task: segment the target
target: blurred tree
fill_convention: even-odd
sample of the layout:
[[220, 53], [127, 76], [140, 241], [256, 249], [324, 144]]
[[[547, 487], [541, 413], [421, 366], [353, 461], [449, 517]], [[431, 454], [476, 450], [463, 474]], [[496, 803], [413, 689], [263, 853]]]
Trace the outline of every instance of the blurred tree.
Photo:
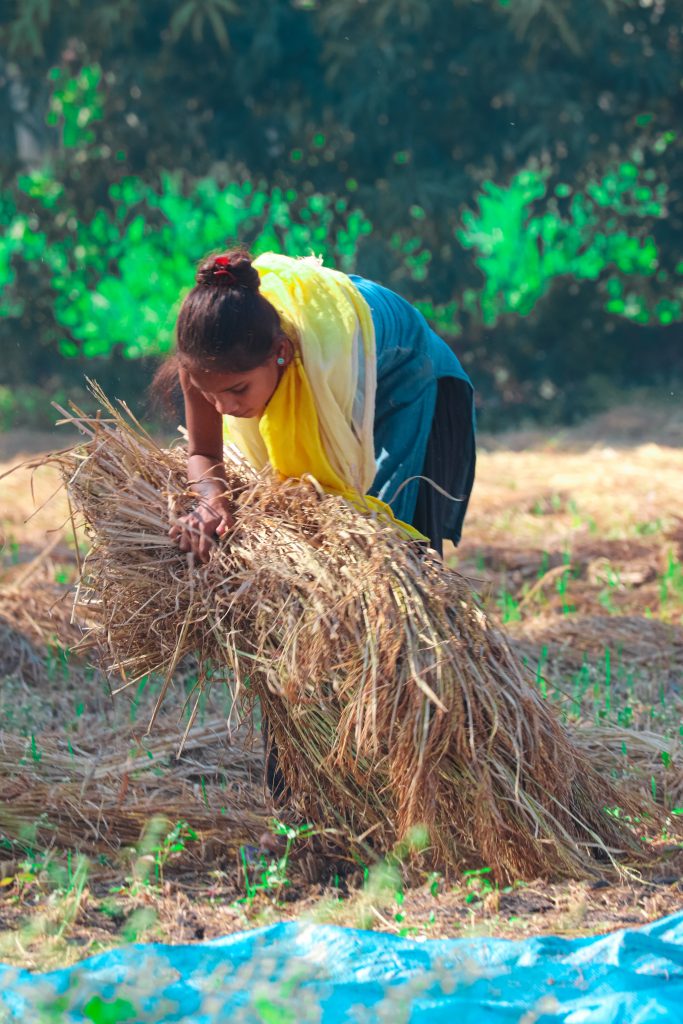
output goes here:
[[[92, 5], [80, 0], [25, 0], [8, 6], [0, 28], [0, 48], [9, 54], [8, 75], [20, 76], [32, 116], [39, 109], [54, 122], [42, 143], [44, 161], [62, 192], [52, 226], [29, 189], [13, 195], [22, 216], [35, 216], [54, 242], [70, 224], [94, 225], [99, 211], [116, 218], [112, 187], [132, 174], [159, 193], [166, 170], [180, 170], [193, 182], [210, 175], [223, 182], [254, 180], [300, 194], [351, 197], [372, 219], [376, 230], [358, 239], [357, 268], [421, 302], [443, 333], [454, 338], [488, 397], [488, 406], [520, 404], [542, 411], [569, 381], [566, 349], [585, 338], [581, 366], [624, 380], [646, 361], [652, 373], [666, 371], [656, 360], [681, 351], [666, 341], [677, 329], [677, 270], [683, 224], [682, 144], [670, 131], [681, 122], [681, 8], [671, 0], [454, 0], [446, 5], [410, 0], [151, 0], [145, 5], [119, 0]], [[55, 321], [34, 266], [19, 266], [16, 245], [9, 259], [20, 279], [13, 294], [35, 294], [27, 309], [34, 332]], [[506, 217], [502, 246], [487, 256], [476, 223], [502, 214]], [[522, 301], [516, 300], [514, 282], [500, 283], [504, 259], [514, 270], [518, 243], [525, 255], [517, 266], [533, 277]], [[612, 194], [610, 180], [625, 165], [636, 167], [641, 198]], [[514, 210], [521, 171], [542, 182], [542, 192]], [[556, 248], [570, 261], [571, 239], [591, 253], [576, 251], [570, 269], [549, 273]], [[18, 170], [16, 148], [3, 148], [0, 171], [7, 184]], [[88, 100], [88, 68], [101, 68], [98, 106]], [[86, 131], [70, 146], [68, 110], [75, 109]], [[21, 117], [6, 100], [0, 126]], [[589, 263], [602, 245], [601, 270], [591, 277]], [[632, 251], [631, 270], [610, 267]], [[64, 109], [64, 89], [82, 90]], [[591, 222], [579, 227], [580, 202]], [[571, 406], [581, 411], [578, 391]]]

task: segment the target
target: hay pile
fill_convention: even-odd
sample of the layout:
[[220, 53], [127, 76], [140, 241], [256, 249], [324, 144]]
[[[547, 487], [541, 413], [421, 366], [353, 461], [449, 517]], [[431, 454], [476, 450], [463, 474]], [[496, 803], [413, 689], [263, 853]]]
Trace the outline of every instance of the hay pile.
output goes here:
[[18, 587], [0, 584], [0, 679], [12, 675], [19, 675], [34, 685], [46, 679], [46, 655], [53, 646], [56, 636], [64, 646], [76, 645], [80, 640], [84, 631], [71, 620], [71, 602], [67, 587], [42, 582]]
[[149, 672], [163, 672], [168, 682], [182, 657], [193, 652], [203, 669], [200, 684], [222, 679], [234, 689], [235, 705], [248, 713], [257, 698], [267, 714], [295, 809], [310, 820], [337, 828], [383, 852], [421, 823], [429, 828], [431, 864], [449, 869], [485, 863], [501, 878], [585, 874], [639, 847], [629, 830], [604, 806], [631, 807], [589, 763], [530, 684], [503, 637], [482, 615], [465, 580], [418, 546], [400, 539], [391, 527], [359, 513], [341, 499], [320, 494], [314, 485], [256, 475], [232, 452], [225, 453], [238, 521], [227, 542], [216, 548], [208, 565], [195, 565], [167, 536], [169, 520], [191, 509], [194, 499], [186, 484], [184, 451], [161, 449], [131, 418], [126, 419], [99, 394], [107, 415], [93, 420], [76, 409], [66, 418], [87, 436], [83, 446], [50, 457], [61, 470], [75, 512], [84, 519], [93, 546], [84, 566], [79, 599], [100, 620], [92, 635], [110, 669], [130, 683]]
[[[0, 733], [0, 777], [3, 781], [0, 802], [0, 832], [12, 841], [39, 843], [50, 849], [74, 849], [94, 858], [137, 846], [144, 831], [153, 820], [168, 822], [167, 831], [178, 821], [190, 818], [202, 841], [188, 847], [190, 862], [207, 864], [238, 857], [240, 844], [255, 843], [267, 824], [267, 811], [254, 780], [261, 774], [257, 754], [237, 745], [226, 747], [224, 722], [214, 719], [194, 730], [186, 745], [182, 760], [167, 768], [177, 749], [177, 729], [166, 723], [143, 747], [126, 728], [113, 737], [109, 728], [72, 741], [65, 738], [46, 735], [28, 738]], [[230, 787], [219, 784], [229, 765]]]

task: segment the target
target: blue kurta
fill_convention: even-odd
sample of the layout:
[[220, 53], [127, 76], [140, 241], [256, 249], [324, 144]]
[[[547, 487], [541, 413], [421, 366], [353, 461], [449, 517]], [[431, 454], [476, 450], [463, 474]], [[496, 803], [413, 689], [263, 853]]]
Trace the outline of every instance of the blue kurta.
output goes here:
[[[375, 451], [378, 464], [377, 474], [369, 493], [389, 503], [397, 518], [410, 523], [414, 514], [420, 482], [416, 477], [422, 474], [428, 440], [434, 416], [438, 379], [449, 377], [464, 381], [472, 389], [471, 381], [455, 355], [445, 342], [434, 333], [423, 316], [409, 303], [391, 290], [355, 275], [349, 275], [371, 308], [376, 340], [377, 364], [377, 386], [375, 420]], [[399, 488], [407, 479], [411, 481], [396, 495]], [[457, 507], [452, 514], [457, 518]]]

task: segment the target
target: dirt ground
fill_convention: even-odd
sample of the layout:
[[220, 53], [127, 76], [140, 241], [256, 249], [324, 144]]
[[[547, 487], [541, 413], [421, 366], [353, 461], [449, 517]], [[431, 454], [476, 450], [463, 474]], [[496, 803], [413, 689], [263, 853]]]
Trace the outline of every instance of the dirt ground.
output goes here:
[[[33, 476], [25, 469], [0, 480], [0, 769], [0, 960], [36, 967], [63, 963], [129, 939], [189, 942], [294, 916], [417, 937], [573, 935], [644, 923], [683, 907], [683, 628], [683, 412], [670, 402], [656, 408], [622, 407], [569, 431], [530, 430], [480, 438], [477, 478], [462, 545], [446, 555], [474, 583], [488, 612], [501, 623], [543, 691], [567, 720], [624, 733], [633, 785], [653, 794], [671, 816], [651, 871], [614, 880], [496, 884], [485, 869], [454, 880], [430, 874], [406, 884], [394, 866], [384, 863], [369, 868], [321, 863], [313, 844], [293, 834], [287, 858], [264, 826], [273, 812], [263, 792], [260, 742], [226, 734], [227, 695], [213, 693], [205, 702], [182, 759], [174, 757], [187, 715], [183, 707], [194, 677], [191, 664], [179, 676], [172, 699], [150, 737], [144, 732], [159, 686], [155, 681], [110, 695], [118, 681], [106, 680], [88, 661], [87, 655], [67, 652], [82, 634], [70, 619], [69, 590], [77, 572], [78, 547], [62, 495], [35, 513], [58, 485], [49, 468]], [[36, 452], [67, 445], [67, 435], [0, 434], [0, 473]]]

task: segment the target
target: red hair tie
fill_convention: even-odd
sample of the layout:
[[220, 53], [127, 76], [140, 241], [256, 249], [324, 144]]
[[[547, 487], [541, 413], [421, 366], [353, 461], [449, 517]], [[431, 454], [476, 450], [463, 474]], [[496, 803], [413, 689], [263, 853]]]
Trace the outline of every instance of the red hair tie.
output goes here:
[[233, 272], [230, 268], [230, 261], [228, 256], [219, 256], [215, 258], [214, 262], [213, 277], [225, 276], [230, 279], [230, 283], [236, 283], [236, 278]]

